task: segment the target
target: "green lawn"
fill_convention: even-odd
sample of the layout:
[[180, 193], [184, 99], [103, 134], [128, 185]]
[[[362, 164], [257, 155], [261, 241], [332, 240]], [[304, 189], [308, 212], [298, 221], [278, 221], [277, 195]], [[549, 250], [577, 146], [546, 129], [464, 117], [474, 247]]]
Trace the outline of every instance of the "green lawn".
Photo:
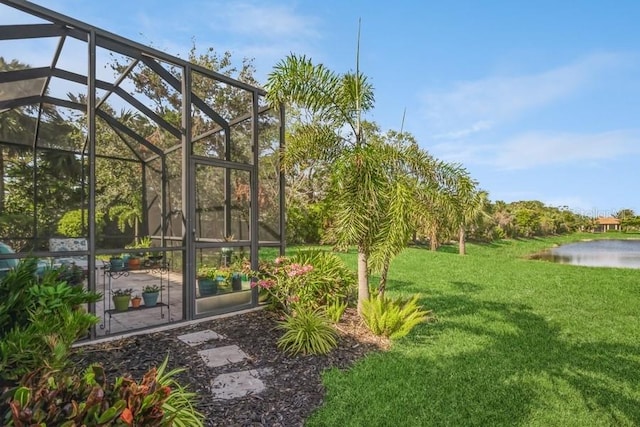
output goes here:
[[[323, 376], [327, 390], [326, 403], [308, 421], [309, 426], [471, 426], [475, 425], [588, 426], [640, 425], [640, 270], [579, 267], [524, 259], [526, 255], [558, 243], [605, 235], [576, 235], [567, 237], [502, 242], [490, 245], [469, 245], [468, 256], [460, 257], [452, 247], [433, 253], [425, 249], [410, 248], [394, 260], [390, 273], [391, 294], [421, 293], [423, 305], [435, 312], [438, 322], [419, 326], [407, 337], [395, 343], [390, 351], [369, 356], [346, 372], [331, 370]], [[345, 259], [355, 267], [355, 254], [345, 254]]]

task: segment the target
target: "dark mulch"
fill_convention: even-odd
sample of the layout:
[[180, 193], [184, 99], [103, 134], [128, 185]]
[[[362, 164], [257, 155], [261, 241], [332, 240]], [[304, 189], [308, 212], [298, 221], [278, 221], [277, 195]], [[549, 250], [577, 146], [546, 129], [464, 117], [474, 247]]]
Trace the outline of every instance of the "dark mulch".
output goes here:
[[[159, 364], [169, 355], [169, 368], [187, 368], [176, 379], [199, 395], [198, 409], [205, 414], [207, 426], [295, 426], [302, 425], [307, 417], [322, 404], [324, 393], [321, 377], [322, 371], [331, 368], [345, 369], [369, 352], [388, 348], [388, 342], [370, 334], [353, 311], [347, 311], [341, 322], [337, 327], [340, 333], [339, 346], [326, 356], [289, 356], [277, 349], [276, 342], [282, 332], [274, 329], [277, 319], [274, 313], [264, 310], [260, 310], [229, 317], [216, 319], [160, 332], [156, 332], [78, 348], [72, 357], [74, 363], [81, 368], [97, 362], [103, 364], [109, 377], [129, 374], [138, 380], [150, 368]], [[212, 380], [220, 374], [257, 368], [267, 389], [259, 394], [228, 400], [218, 400], [211, 397], [209, 386]], [[250, 357], [246, 361], [217, 368], [208, 368], [196, 352], [208, 347], [236, 344]], [[209, 329], [225, 336], [224, 340], [191, 347], [177, 340], [178, 335]]]

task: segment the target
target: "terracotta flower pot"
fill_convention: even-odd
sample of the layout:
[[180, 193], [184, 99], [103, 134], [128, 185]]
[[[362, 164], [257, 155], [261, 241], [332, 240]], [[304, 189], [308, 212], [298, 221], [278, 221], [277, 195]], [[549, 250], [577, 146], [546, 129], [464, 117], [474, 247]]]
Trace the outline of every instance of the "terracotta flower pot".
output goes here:
[[139, 308], [141, 304], [142, 300], [142, 298], [140, 297], [135, 297], [131, 299], [131, 306], [134, 308]]
[[130, 257], [128, 260], [128, 268], [131, 270], [139, 269], [140, 267], [141, 262], [140, 258], [136, 257]]

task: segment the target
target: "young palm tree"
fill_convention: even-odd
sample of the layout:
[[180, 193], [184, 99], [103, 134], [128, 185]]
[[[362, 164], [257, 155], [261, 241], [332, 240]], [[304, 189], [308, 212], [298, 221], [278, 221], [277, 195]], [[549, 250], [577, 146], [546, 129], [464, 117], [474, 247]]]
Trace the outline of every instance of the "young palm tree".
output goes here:
[[462, 197], [460, 207], [456, 220], [459, 230], [459, 255], [466, 255], [466, 232], [468, 227], [476, 225], [482, 217], [487, 217], [488, 215], [486, 211], [489, 201], [488, 200], [488, 193], [485, 191], [475, 189], [475, 184], [474, 182], [472, 191], [465, 194], [466, 197]]
[[283, 165], [288, 168], [308, 162], [309, 158], [325, 162], [328, 166], [332, 222], [328, 233], [340, 248], [355, 244], [358, 251], [358, 308], [369, 296], [368, 274], [371, 267], [383, 273], [383, 280], [378, 291], [384, 292], [384, 283], [391, 258], [402, 250], [410, 238], [415, 226], [414, 216], [419, 202], [417, 195], [430, 193], [454, 184], [461, 169], [435, 160], [405, 134], [390, 133], [385, 137], [379, 136], [379, 130], [374, 125], [361, 121], [361, 113], [373, 108], [373, 89], [361, 73], [337, 75], [322, 65], [315, 65], [305, 56], [290, 55], [278, 64], [269, 76], [267, 84], [268, 99], [272, 105], [289, 104], [306, 111], [311, 119], [297, 125], [292, 129], [283, 158]]
[[[308, 158], [316, 159], [333, 165], [335, 179], [340, 175], [341, 180], [333, 179], [336, 198], [334, 231], [338, 242], [342, 244], [356, 244], [358, 248], [358, 306], [369, 297], [368, 278], [368, 259], [371, 237], [367, 230], [373, 215], [368, 202], [376, 196], [375, 188], [381, 178], [380, 173], [373, 168], [374, 164], [369, 157], [376, 154], [366, 146], [361, 120], [362, 113], [372, 109], [374, 102], [373, 88], [362, 73], [336, 74], [321, 64], [314, 65], [309, 58], [291, 54], [278, 64], [268, 78], [266, 88], [268, 92], [267, 98], [271, 105], [292, 104], [308, 112], [313, 117], [308, 122], [298, 125], [291, 134], [282, 163], [285, 168], [304, 162]], [[352, 195], [358, 198], [346, 199], [345, 195]]]

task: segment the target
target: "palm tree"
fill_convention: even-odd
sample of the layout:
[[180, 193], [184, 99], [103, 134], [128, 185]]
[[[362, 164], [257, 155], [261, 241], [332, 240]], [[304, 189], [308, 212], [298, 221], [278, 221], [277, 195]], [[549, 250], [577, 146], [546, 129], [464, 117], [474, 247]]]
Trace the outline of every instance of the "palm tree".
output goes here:
[[382, 137], [376, 125], [361, 121], [361, 113], [373, 108], [373, 89], [364, 76], [358, 72], [339, 75], [303, 56], [290, 55], [278, 64], [268, 78], [267, 97], [271, 105], [289, 104], [303, 110], [310, 116], [309, 120], [297, 123], [291, 131], [283, 158], [283, 167], [288, 168], [309, 164], [309, 158], [322, 162], [327, 166], [330, 184], [327, 196], [331, 207], [331, 223], [326, 233], [341, 247], [356, 245], [358, 253], [358, 309], [369, 296], [369, 269], [382, 272], [379, 292], [383, 292], [390, 260], [405, 247], [415, 228], [415, 216], [422, 196], [437, 192], [446, 187], [451, 187], [458, 179], [459, 167], [437, 161], [419, 147], [409, 134], [391, 132]]
[[[366, 145], [361, 120], [361, 114], [371, 109], [374, 103], [373, 88], [362, 73], [336, 74], [321, 64], [315, 65], [306, 57], [291, 54], [278, 64], [268, 78], [266, 87], [268, 92], [267, 98], [271, 105], [293, 104], [309, 112], [313, 120], [300, 124], [292, 133], [283, 158], [283, 166], [287, 168], [303, 162], [308, 158], [317, 159], [333, 165], [333, 191], [336, 196], [333, 229], [339, 244], [356, 244], [358, 251], [358, 308], [369, 296], [368, 273], [368, 258], [370, 254], [371, 235], [367, 232], [369, 224], [375, 215], [368, 202], [376, 199], [376, 189], [381, 177], [373, 158], [377, 153]], [[352, 195], [358, 198], [349, 200], [346, 195]]]
[[488, 193], [485, 191], [475, 189], [475, 182], [472, 182], [470, 187], [471, 191], [464, 194], [460, 201], [460, 207], [457, 218], [459, 238], [459, 255], [466, 255], [466, 233], [468, 227], [476, 225], [481, 218], [488, 216], [486, 210], [488, 203]]
[[450, 193], [450, 188], [467, 176], [465, 170], [459, 166], [437, 160], [424, 150], [420, 149], [414, 138], [406, 132], [389, 131], [383, 138], [385, 165], [379, 168], [387, 173], [388, 181], [381, 193], [387, 195], [385, 202], [379, 209], [383, 214], [377, 239], [372, 247], [372, 270], [380, 273], [378, 293], [383, 294], [385, 290], [390, 261], [403, 250], [421, 224], [429, 222], [433, 224], [441, 223], [442, 211], [452, 210], [455, 202]]

